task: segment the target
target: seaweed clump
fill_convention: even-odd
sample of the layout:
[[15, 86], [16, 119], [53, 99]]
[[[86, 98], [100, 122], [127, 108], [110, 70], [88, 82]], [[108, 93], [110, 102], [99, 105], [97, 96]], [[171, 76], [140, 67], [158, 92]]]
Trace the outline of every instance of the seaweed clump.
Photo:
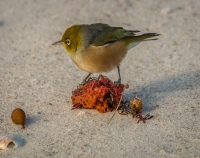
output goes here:
[[71, 97], [73, 105], [73, 109], [79, 108], [94, 109], [98, 110], [101, 113], [103, 113], [111, 111], [114, 109], [116, 109], [122, 95], [124, 88], [128, 88], [128, 86], [126, 87], [122, 84], [117, 84], [113, 82], [108, 78], [104, 76], [101, 75], [97, 78], [92, 78], [89, 80], [84, 84], [80, 86], [72, 92], [72, 96]]

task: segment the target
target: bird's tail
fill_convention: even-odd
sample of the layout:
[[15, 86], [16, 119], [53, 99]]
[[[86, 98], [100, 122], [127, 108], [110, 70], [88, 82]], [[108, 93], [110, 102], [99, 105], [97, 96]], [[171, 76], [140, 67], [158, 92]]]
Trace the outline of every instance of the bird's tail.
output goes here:
[[158, 36], [161, 34], [153, 33], [145, 33], [147, 34], [143, 34], [138, 36], [129, 36], [122, 39], [122, 40], [127, 46], [127, 48], [128, 50], [132, 48], [141, 42], [146, 41], [152, 40], [156, 40], [159, 38], [151, 38], [154, 37]]
[[157, 40], [158, 38], [151, 39], [147, 39], [150, 38], [155, 37], [160, 35], [161, 34], [153, 33], [145, 33], [147, 34], [138, 35], [140, 36], [135, 36], [135, 40], [138, 41], [145, 41], [146, 39], [151, 40]]

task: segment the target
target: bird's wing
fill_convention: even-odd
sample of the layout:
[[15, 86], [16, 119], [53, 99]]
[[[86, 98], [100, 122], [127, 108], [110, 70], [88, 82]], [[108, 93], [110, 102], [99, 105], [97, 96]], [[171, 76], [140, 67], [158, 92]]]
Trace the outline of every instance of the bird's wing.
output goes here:
[[89, 39], [91, 40], [90, 42], [91, 44], [96, 46], [100, 46], [116, 41], [125, 37], [132, 36], [134, 36], [136, 32], [140, 32], [138, 31], [126, 30], [121, 27], [112, 27], [106, 24], [97, 23], [95, 24], [88, 25], [90, 26], [88, 28], [89, 32], [87, 32], [93, 36]]

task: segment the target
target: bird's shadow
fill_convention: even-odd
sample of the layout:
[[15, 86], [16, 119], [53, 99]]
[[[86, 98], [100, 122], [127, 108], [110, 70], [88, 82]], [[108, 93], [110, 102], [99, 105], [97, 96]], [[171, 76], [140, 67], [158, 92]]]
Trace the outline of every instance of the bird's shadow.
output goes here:
[[[168, 95], [165, 94], [171, 93], [177, 91], [181, 91], [189, 89], [193, 89], [199, 87], [200, 85], [200, 70], [195, 70], [197, 71], [191, 71], [186, 73], [180, 74], [175, 75], [161, 80], [156, 81], [138, 89], [136, 89], [136, 92], [131, 92], [130, 90], [125, 93], [125, 96], [127, 100], [130, 100], [136, 96], [143, 100], [144, 105], [143, 112], [147, 113], [154, 110], [154, 109], [159, 106], [155, 106], [158, 104], [156, 103], [162, 100]], [[155, 94], [160, 94], [158, 95]]]

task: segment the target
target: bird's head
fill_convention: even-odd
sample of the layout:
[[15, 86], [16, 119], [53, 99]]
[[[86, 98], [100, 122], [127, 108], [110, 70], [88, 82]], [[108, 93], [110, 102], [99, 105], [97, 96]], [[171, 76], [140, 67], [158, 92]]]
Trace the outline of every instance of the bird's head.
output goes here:
[[83, 44], [83, 38], [82, 29], [81, 25], [74, 25], [72, 26], [66, 30], [64, 34], [63, 35], [61, 40], [54, 43], [51, 45], [61, 45], [66, 49], [67, 53], [72, 54], [73, 54], [78, 50], [82, 48]]

